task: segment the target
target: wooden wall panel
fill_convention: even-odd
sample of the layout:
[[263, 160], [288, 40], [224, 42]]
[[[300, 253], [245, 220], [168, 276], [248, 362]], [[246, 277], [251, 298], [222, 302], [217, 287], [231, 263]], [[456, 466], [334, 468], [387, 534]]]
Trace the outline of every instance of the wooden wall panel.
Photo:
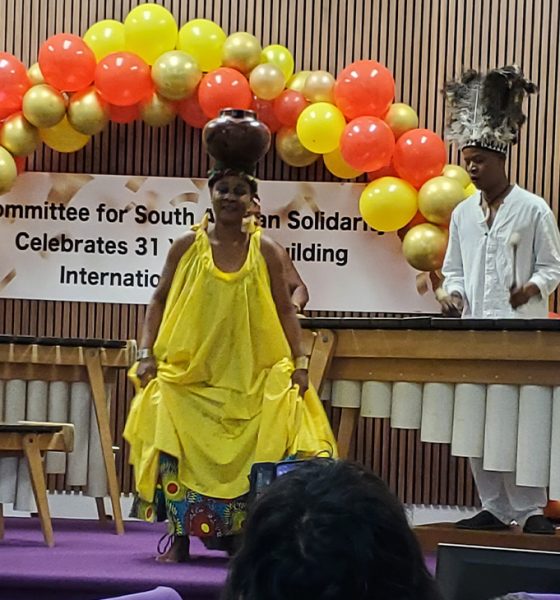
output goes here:
[[[441, 89], [445, 80], [460, 73], [463, 68], [487, 69], [516, 61], [540, 87], [540, 94], [528, 104], [528, 121], [519, 146], [513, 150], [509, 164], [511, 175], [521, 185], [546, 198], [557, 215], [559, 208], [560, 172], [558, 168], [560, 133], [558, 106], [560, 48], [559, 4], [553, 0], [158, 0], [174, 14], [180, 25], [192, 18], [203, 17], [218, 21], [227, 32], [250, 31], [264, 44], [279, 43], [289, 46], [294, 55], [296, 69], [325, 69], [335, 74], [352, 59], [373, 58], [387, 65], [396, 78], [396, 98], [417, 108], [421, 125], [443, 133], [445, 113]], [[79, 153], [63, 156], [42, 147], [29, 162], [28, 169], [39, 171], [198, 177], [205, 175], [209, 165], [201, 145], [200, 134], [178, 120], [171, 127], [155, 130], [138, 123], [126, 126], [112, 124]], [[382, 422], [361, 421], [355, 444], [355, 458], [373, 466], [406, 501], [472, 503], [474, 491], [466, 463], [449, 457], [447, 448], [422, 445], [413, 434], [393, 433]], [[39, 45], [51, 34], [69, 32], [82, 35], [91, 24], [105, 18], [121, 19], [143, 0], [4, 0], [0, 1], [0, 50], [17, 54], [28, 66], [36, 60]], [[0, 300], [0, 332], [20, 334], [135, 338], [142, 320], [144, 307], [62, 302]], [[262, 179], [332, 181], [333, 177], [318, 164], [301, 170], [286, 166], [270, 152], [257, 172]], [[118, 403], [114, 410], [114, 433], [121, 447], [120, 433], [127, 409], [130, 390], [123, 377], [119, 382]], [[120, 471], [125, 491], [131, 488], [125, 450], [119, 456]], [[458, 152], [450, 148], [450, 160], [459, 161]], [[438, 478], [432, 477], [437, 466], [442, 467]]]

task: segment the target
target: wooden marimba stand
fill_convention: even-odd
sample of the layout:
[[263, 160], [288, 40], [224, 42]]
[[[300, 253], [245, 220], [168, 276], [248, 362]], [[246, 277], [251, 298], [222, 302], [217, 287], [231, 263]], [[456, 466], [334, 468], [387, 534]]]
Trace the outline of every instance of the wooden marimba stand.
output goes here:
[[[2, 335], [0, 339], [0, 380], [20, 379], [29, 381], [34, 380], [74, 382], [89, 382], [100, 436], [100, 442], [115, 526], [116, 534], [124, 534], [124, 528], [120, 500], [120, 491], [113, 453], [113, 446], [109, 420], [106, 386], [114, 377], [116, 369], [129, 367], [134, 360], [135, 350], [134, 342], [103, 340], [67, 340], [55, 338], [30, 338], [26, 336], [12, 336]], [[98, 513], [101, 520], [106, 518], [104, 511], [103, 498], [96, 498]]]
[[[309, 380], [318, 391], [325, 379], [341, 380], [394, 382], [398, 381], [424, 383], [429, 382], [560, 386], [560, 328], [558, 323], [542, 322], [541, 326], [550, 330], [529, 329], [527, 321], [515, 322], [506, 320], [490, 323], [471, 323], [479, 330], [469, 330], [469, 324], [456, 319], [425, 318], [405, 319], [410, 327], [403, 326], [402, 319], [365, 319], [319, 318], [302, 319], [305, 349], [310, 357]], [[434, 551], [439, 543], [463, 544], [560, 551], [560, 535], [526, 535], [518, 528], [497, 532], [463, 530], [455, 528], [454, 523], [441, 523], [414, 527], [415, 531], [425, 551]], [[360, 412], [359, 408], [342, 408], [337, 438], [341, 458], [348, 458]]]

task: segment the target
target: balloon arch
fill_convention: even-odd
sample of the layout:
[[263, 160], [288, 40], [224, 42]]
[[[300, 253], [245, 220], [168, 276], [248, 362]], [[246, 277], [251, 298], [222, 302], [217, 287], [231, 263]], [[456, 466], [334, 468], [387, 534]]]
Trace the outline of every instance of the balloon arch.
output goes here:
[[447, 228], [453, 207], [474, 191], [468, 173], [456, 165], [446, 165], [446, 148], [441, 138], [430, 130], [418, 128], [418, 116], [411, 106], [394, 102], [395, 82], [388, 69], [374, 60], [359, 60], [345, 67], [336, 79], [327, 71], [294, 71], [294, 60], [288, 48], [275, 44], [262, 48], [256, 37], [244, 31], [227, 35], [217, 23], [204, 19], [191, 20], [179, 29], [171, 12], [156, 4], [143, 4], [130, 11], [123, 23], [106, 19], [91, 26], [83, 37], [63, 33], [52, 36], [41, 45], [37, 63], [27, 69], [15, 56], [0, 52], [0, 194], [8, 191], [24, 166], [24, 157], [34, 152], [41, 141], [56, 151], [69, 153], [81, 149], [110, 122], [127, 123], [139, 119], [156, 128], [170, 124], [178, 114], [190, 127], [201, 128], [224, 107], [252, 109], [276, 136], [275, 145], [280, 158], [293, 167], [305, 167], [322, 158], [327, 169], [340, 179], [352, 179], [366, 173], [369, 181], [360, 198], [360, 212], [367, 223], [379, 231], [400, 231], [405, 256], [412, 266], [423, 271], [439, 270], [447, 242]]

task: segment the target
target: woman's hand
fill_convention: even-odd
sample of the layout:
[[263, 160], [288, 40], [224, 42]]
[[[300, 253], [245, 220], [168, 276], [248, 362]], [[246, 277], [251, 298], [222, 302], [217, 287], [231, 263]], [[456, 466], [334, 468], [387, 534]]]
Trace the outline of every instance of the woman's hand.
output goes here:
[[143, 388], [156, 376], [157, 372], [157, 364], [154, 356], [150, 356], [142, 359], [139, 362], [136, 374]]
[[304, 396], [309, 386], [308, 373], [307, 369], [295, 369], [292, 374], [292, 383], [299, 386], [299, 390], [301, 397], [305, 397]]

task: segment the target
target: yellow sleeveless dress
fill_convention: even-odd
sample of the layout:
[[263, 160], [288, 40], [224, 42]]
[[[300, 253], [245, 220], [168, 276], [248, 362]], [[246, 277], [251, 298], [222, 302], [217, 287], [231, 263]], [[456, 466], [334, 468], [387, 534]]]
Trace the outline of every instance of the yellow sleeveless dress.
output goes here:
[[[214, 264], [210, 242], [204, 227], [199, 227], [192, 245], [179, 261], [170, 290], [154, 349], [158, 365], [157, 376], [143, 389], [138, 388], [123, 434], [130, 445], [130, 461], [134, 468], [138, 494], [143, 501], [152, 502], [158, 477], [158, 463], [161, 452], [177, 458], [179, 482], [189, 489], [208, 497], [232, 499], [247, 493], [249, 472], [254, 462], [279, 460], [291, 455], [310, 456], [326, 451], [336, 456], [336, 443], [322, 406], [314, 390], [310, 389], [302, 399], [291, 383], [293, 364], [290, 348], [282, 328], [271, 293], [268, 268], [260, 250], [260, 229], [251, 234], [247, 258], [241, 269], [234, 273], [221, 272]], [[133, 380], [136, 366], [130, 371]]]

